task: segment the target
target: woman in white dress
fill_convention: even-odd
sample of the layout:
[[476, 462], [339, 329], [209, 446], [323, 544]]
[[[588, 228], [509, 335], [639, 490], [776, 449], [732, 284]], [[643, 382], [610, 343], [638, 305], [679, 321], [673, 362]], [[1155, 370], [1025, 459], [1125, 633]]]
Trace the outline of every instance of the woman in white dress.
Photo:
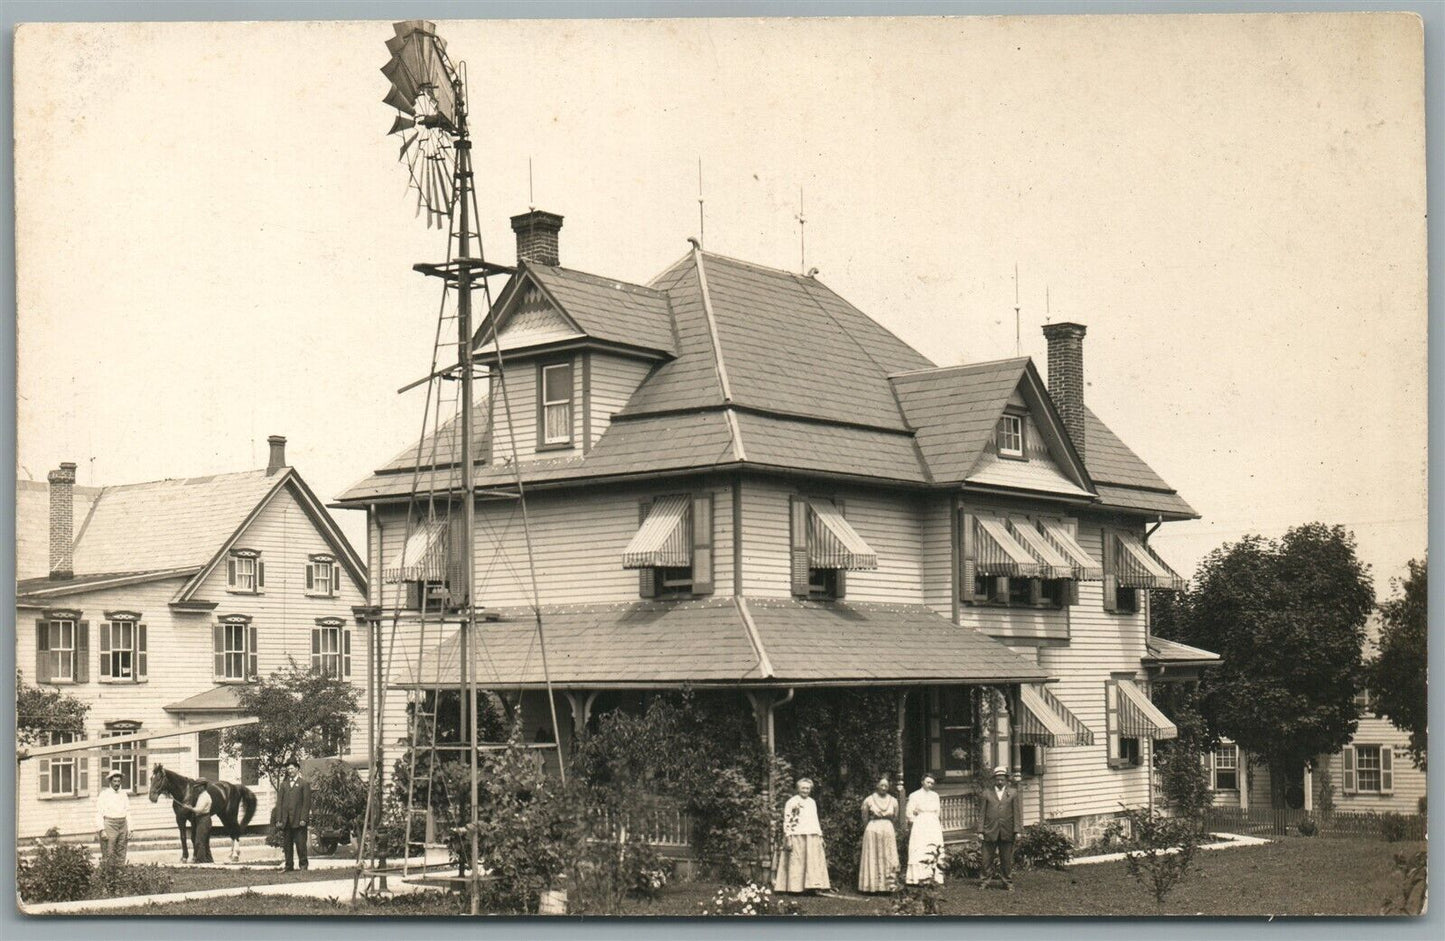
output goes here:
[[774, 890], [779, 892], [798, 893], [806, 891], [830, 889], [822, 832], [815, 802], [811, 796], [813, 782], [806, 777], [797, 781], [797, 793], [788, 800], [783, 809], [783, 842], [775, 862]]
[[915, 885], [931, 881], [942, 883], [944, 879], [941, 865], [944, 851], [944, 840], [940, 817], [941, 801], [934, 789], [935, 779], [930, 775], [924, 775], [920, 789], [912, 793], [907, 801], [905, 814], [910, 826], [905, 882]]

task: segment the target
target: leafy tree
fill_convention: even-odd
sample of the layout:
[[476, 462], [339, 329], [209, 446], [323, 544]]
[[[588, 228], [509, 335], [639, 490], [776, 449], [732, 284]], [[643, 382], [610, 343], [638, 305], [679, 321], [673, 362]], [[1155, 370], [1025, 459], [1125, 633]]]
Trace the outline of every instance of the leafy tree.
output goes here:
[[24, 681], [22, 671], [16, 670], [16, 723], [17, 743], [22, 746], [48, 744], [48, 733], [54, 731], [80, 733], [84, 731], [84, 720], [90, 706], [60, 690], [28, 685]]
[[1217, 549], [1205, 559], [1175, 617], [1176, 640], [1221, 653], [1222, 665], [1207, 671], [1201, 683], [1201, 710], [1212, 729], [1270, 765], [1273, 806], [1285, 806], [1285, 785], [1318, 755], [1335, 753], [1351, 739], [1357, 727], [1358, 711], [1352, 700], [1364, 676], [1362, 657], [1365, 623], [1375, 604], [1368, 569], [1356, 556], [1354, 537], [1342, 527], [1312, 523], [1292, 528], [1278, 541], [1252, 535]]
[[1205, 761], [1217, 740], [1210, 733], [1199, 709], [1199, 693], [1196, 683], [1160, 683], [1155, 688], [1155, 700], [1176, 723], [1179, 733], [1176, 739], [1159, 743], [1154, 752], [1154, 762], [1162, 795], [1181, 817], [1195, 822], [1203, 829], [1205, 809], [1211, 804], [1210, 775]]
[[1410, 560], [1408, 576], [1402, 581], [1392, 580], [1394, 595], [1380, 606], [1382, 625], [1378, 655], [1367, 667], [1368, 687], [1376, 715], [1387, 718], [1409, 735], [1409, 750], [1413, 763], [1422, 771], [1426, 770], [1428, 708], [1427, 685], [1427, 559]]
[[259, 718], [259, 723], [226, 730], [225, 747], [228, 755], [256, 757], [261, 771], [268, 775], [274, 785], [279, 784], [286, 761], [291, 758], [322, 757], [335, 753], [335, 744], [346, 739], [351, 733], [358, 704], [358, 693], [348, 681], [330, 676], [316, 668], [304, 670], [288, 657], [288, 666], [255, 683], [236, 688], [240, 710], [247, 715]]

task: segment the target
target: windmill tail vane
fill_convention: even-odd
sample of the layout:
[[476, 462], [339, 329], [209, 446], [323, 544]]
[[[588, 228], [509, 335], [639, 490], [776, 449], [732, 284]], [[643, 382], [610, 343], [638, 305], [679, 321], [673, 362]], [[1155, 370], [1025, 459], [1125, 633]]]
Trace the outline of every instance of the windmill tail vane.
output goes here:
[[417, 216], [425, 210], [428, 227], [446, 228], [455, 206], [455, 142], [464, 132], [464, 104], [461, 78], [447, 55], [445, 41], [437, 34], [434, 22], [411, 20], [394, 24], [395, 35], [385, 42], [391, 58], [380, 70], [392, 85], [383, 101], [397, 112], [388, 134], [401, 136], [398, 160], [408, 169], [409, 187], [417, 192]]

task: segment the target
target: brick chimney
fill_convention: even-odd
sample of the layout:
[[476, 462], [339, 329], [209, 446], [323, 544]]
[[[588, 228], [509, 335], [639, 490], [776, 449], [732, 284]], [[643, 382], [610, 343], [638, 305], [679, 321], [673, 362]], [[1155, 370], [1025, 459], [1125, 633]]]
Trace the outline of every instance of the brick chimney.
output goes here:
[[526, 213], [511, 217], [511, 226], [516, 234], [518, 262], [526, 261], [542, 265], [559, 266], [559, 233], [563, 223], [563, 216], [540, 210], [532, 210]]
[[269, 477], [286, 466], [285, 448], [286, 440], [285, 436], [273, 435], [268, 437], [269, 451], [268, 465], [265, 471]]
[[60, 580], [73, 578], [74, 502], [74, 487], [76, 479], [76, 463], [62, 462], [57, 470], [48, 473], [50, 510], [49, 554], [50, 578]]
[[1086, 445], [1085, 434], [1083, 359], [1083, 341], [1086, 331], [1085, 325], [1069, 322], [1045, 324], [1042, 329], [1048, 344], [1048, 388], [1054, 403], [1061, 416], [1066, 429], [1080, 457], [1084, 457]]

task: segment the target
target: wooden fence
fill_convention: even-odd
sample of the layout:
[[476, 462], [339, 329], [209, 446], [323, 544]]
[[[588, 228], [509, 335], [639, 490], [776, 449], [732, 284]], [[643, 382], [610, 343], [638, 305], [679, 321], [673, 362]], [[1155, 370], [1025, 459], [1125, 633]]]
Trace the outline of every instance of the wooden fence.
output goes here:
[[1420, 815], [1361, 812], [1334, 812], [1324, 814], [1297, 809], [1275, 809], [1267, 807], [1251, 807], [1246, 811], [1238, 807], [1211, 807], [1206, 812], [1206, 826], [1209, 830], [1249, 835], [1301, 835], [1300, 827], [1307, 819], [1313, 821], [1319, 836], [1385, 839], [1387, 825], [1398, 839], [1417, 841], [1426, 839], [1426, 818]]

